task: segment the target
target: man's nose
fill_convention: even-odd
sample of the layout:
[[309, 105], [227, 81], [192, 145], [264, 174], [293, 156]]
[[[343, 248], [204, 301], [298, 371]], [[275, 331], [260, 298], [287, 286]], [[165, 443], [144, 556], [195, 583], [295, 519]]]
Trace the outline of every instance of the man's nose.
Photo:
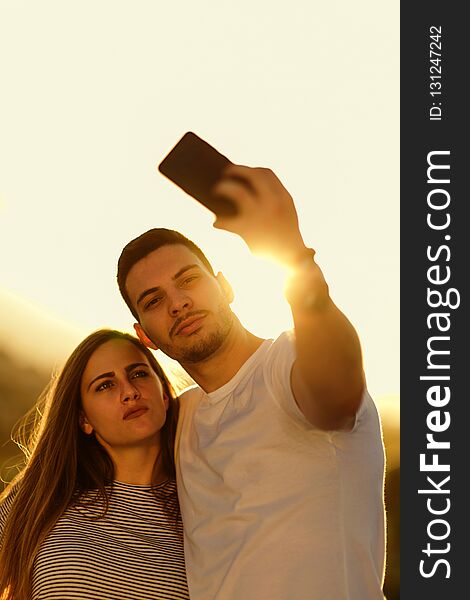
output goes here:
[[183, 292], [178, 292], [171, 298], [171, 302], [169, 308], [171, 316], [177, 316], [181, 311], [185, 310], [189, 310], [192, 306], [192, 302], [189, 296], [188, 296]]

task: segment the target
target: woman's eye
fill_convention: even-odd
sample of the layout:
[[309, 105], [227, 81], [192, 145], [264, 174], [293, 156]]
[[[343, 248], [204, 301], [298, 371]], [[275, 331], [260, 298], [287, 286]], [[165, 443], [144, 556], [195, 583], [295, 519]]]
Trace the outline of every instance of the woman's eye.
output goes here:
[[185, 279], [184, 279], [183, 283], [186, 284], [192, 282], [192, 281], [197, 279], [199, 277], [196, 275], [194, 275], [189, 277]]
[[149, 375], [150, 374], [146, 371], [144, 370], [140, 370], [138, 371], [134, 371], [136, 372], [132, 373], [132, 378], [148, 377]]
[[98, 392], [107, 389], [108, 389], [113, 386], [113, 382], [109, 380], [102, 382], [94, 389]]

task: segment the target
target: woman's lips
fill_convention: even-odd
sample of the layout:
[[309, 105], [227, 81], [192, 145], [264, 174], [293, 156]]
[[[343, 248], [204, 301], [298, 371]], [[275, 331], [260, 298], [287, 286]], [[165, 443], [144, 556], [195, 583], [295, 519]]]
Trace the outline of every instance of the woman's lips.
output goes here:
[[137, 408], [129, 410], [125, 413], [123, 418], [124, 420], [128, 420], [137, 418], [149, 410], [145, 407], [139, 407], [141, 408]]

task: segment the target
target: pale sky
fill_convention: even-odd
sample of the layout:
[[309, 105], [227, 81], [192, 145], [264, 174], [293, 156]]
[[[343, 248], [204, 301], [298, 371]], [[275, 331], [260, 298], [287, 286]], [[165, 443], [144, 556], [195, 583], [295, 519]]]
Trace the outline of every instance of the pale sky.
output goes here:
[[123, 244], [156, 225], [177, 229], [198, 243], [231, 282], [238, 297], [233, 307], [249, 330], [268, 338], [293, 325], [283, 294], [281, 269], [265, 260], [252, 257], [243, 242], [231, 234], [213, 229], [211, 214], [160, 175], [155, 167], [185, 131], [193, 130], [236, 163], [271, 167], [294, 197], [306, 244], [315, 248], [335, 301], [359, 331], [370, 392], [379, 396], [399, 393], [399, 3], [367, 0], [322, 2], [222, 1], [128, 1], [0, 0], [0, 286], [87, 333], [103, 325], [130, 330], [133, 321], [118, 292], [115, 280], [116, 263]]

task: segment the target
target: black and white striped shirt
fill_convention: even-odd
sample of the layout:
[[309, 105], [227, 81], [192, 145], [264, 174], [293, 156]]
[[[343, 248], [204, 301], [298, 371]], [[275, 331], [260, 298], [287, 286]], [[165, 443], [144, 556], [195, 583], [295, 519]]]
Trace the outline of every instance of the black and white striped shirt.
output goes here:
[[[94, 497], [95, 493], [89, 493], [82, 498], [77, 506], [70, 506], [60, 518], [41, 546], [35, 561], [32, 585], [32, 600], [72, 599], [77, 600], [176, 600], [189, 598], [186, 580], [181, 519], [176, 523], [164, 510], [165, 496], [170, 497], [175, 491], [175, 483], [171, 481], [158, 486], [159, 497], [155, 497], [151, 486], [141, 486], [114, 482], [108, 511], [105, 517], [98, 518], [101, 507], [86, 502]], [[0, 523], [3, 527], [10, 504], [9, 497], [0, 509]]]

